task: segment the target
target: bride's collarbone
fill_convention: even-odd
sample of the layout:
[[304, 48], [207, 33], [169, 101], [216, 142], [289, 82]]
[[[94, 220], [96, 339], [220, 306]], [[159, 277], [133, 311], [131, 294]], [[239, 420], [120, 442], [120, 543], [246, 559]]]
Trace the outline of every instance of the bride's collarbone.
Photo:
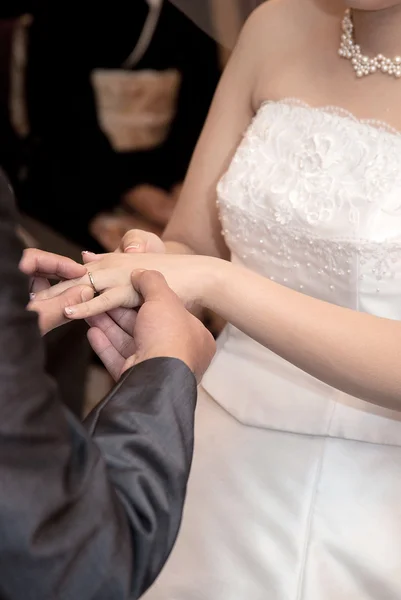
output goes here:
[[[340, 57], [339, 52], [342, 31], [341, 24], [344, 6], [341, 0], [309, 0], [302, 3], [295, 3], [290, 0], [271, 0], [258, 10], [258, 20], [252, 40], [254, 56], [258, 64], [257, 77], [252, 94], [253, 104], [255, 111], [266, 101], [277, 101], [289, 98], [297, 99], [312, 107], [320, 108], [330, 106], [339, 108], [351, 114], [358, 120], [382, 121], [401, 133], [401, 79], [394, 78], [385, 73], [377, 72], [362, 78], [358, 78], [350, 62]], [[266, 37], [266, 28], [269, 24], [270, 35]], [[272, 27], [273, 21], [277, 26]], [[263, 40], [259, 39], [263, 33]]]
[[267, 55], [260, 67], [252, 96], [255, 112], [266, 101], [278, 101], [290, 98], [297, 99], [309, 106], [319, 108], [330, 106], [339, 108], [351, 114], [358, 120], [384, 121], [393, 129], [401, 132], [401, 80], [380, 72], [375, 73], [361, 79], [357, 77], [351, 64], [338, 56], [339, 31], [331, 25], [325, 31], [325, 36], [321, 35], [311, 43], [310, 39], [299, 39], [285, 49], [279, 50], [280, 57], [272, 62]]
[[401, 81], [390, 78], [380, 74], [370, 79], [357, 80], [352, 72], [351, 78], [343, 75], [329, 74], [316, 74], [314, 78], [305, 77], [307, 70], [287, 76], [283, 75], [270, 80], [269, 85], [263, 85], [262, 81], [254, 95], [255, 112], [266, 101], [279, 102], [290, 98], [295, 99], [312, 108], [321, 108], [332, 107], [345, 111], [358, 120], [371, 120], [385, 123], [394, 130], [401, 133]]

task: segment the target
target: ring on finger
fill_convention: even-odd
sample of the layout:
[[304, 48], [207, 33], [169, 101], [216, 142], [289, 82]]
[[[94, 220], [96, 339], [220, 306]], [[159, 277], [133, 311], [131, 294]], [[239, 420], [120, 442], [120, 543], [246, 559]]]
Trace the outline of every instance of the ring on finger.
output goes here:
[[88, 275], [90, 283], [91, 286], [95, 294], [95, 296], [97, 296], [99, 295], [99, 291], [97, 289], [94, 281], [93, 274], [89, 271], [88, 270]]

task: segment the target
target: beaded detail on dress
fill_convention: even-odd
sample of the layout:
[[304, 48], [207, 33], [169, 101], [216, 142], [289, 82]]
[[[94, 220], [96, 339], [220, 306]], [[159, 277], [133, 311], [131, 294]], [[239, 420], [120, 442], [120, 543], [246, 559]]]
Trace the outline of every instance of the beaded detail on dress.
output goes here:
[[[339, 280], [347, 280], [356, 294], [378, 292], [400, 276], [401, 258], [401, 134], [379, 121], [360, 121], [345, 111], [333, 107], [313, 108], [294, 100], [264, 103], [249, 128], [226, 174], [219, 183], [218, 193], [223, 233], [233, 254], [246, 265], [279, 282], [313, 294], [336, 303], [335, 292]], [[320, 280], [321, 294], [315, 287]]]

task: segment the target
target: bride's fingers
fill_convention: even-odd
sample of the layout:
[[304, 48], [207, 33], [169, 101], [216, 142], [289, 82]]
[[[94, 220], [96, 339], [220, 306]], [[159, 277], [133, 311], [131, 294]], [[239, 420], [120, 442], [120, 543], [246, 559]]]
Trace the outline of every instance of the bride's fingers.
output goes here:
[[89, 342], [93, 350], [98, 356], [114, 380], [117, 381], [123, 369], [126, 360], [117, 350], [102, 330], [94, 327], [88, 330], [87, 337]]
[[135, 229], [133, 230], [129, 230], [123, 237], [117, 251], [128, 253], [153, 253], [157, 254], [166, 252], [165, 245], [163, 241], [155, 233]]
[[[41, 300], [53, 298], [63, 293], [72, 287], [79, 285], [90, 285], [92, 288], [92, 284], [89, 278], [88, 271], [86, 274], [78, 279], [72, 279], [60, 282], [43, 291], [39, 292], [36, 297], [37, 300]], [[116, 286], [120, 283], [118, 279], [118, 270], [113, 270], [100, 269], [92, 273], [92, 277], [96, 287], [96, 292], [101, 292], [107, 288]]]
[[90, 327], [98, 329], [102, 331], [110, 342], [125, 359], [135, 353], [135, 344], [132, 335], [123, 330], [120, 325], [115, 322], [109, 315], [104, 313], [90, 318], [87, 321]]
[[31, 298], [36, 295], [36, 294], [41, 292], [50, 288], [50, 283], [47, 278], [41, 277], [34, 277], [31, 284], [30, 289]]
[[36, 294], [36, 300], [46, 300], [60, 295], [72, 287], [79, 285], [91, 285], [87, 273], [85, 276], [78, 279], [72, 279], [61, 282], [54, 285], [46, 289], [42, 290]]
[[93, 316], [108, 312], [119, 307], [134, 308], [140, 304], [140, 299], [139, 295], [131, 285], [117, 287], [111, 288], [88, 302], [73, 306], [67, 307], [65, 311], [66, 316], [70, 319], [88, 319]]
[[85, 265], [95, 261], [99, 260], [105, 256], [104, 254], [98, 254], [88, 251], [84, 251], [80, 254], [82, 254], [82, 258], [83, 262]]
[[[110, 288], [123, 287], [124, 281], [124, 277], [126, 277], [126, 282], [131, 288], [130, 277], [130, 273], [128, 270], [125, 275], [123, 274], [119, 268], [96, 268], [97, 265], [95, 264], [91, 273], [94, 286], [97, 293], [100, 293]], [[72, 287], [79, 285], [92, 285], [88, 273], [79, 279], [72, 279], [58, 283], [50, 288], [41, 292], [37, 296], [37, 300], [49, 299], [59, 295]], [[111, 308], [116, 308], [122, 305], [117, 304]], [[127, 307], [134, 305], [123, 305]]]

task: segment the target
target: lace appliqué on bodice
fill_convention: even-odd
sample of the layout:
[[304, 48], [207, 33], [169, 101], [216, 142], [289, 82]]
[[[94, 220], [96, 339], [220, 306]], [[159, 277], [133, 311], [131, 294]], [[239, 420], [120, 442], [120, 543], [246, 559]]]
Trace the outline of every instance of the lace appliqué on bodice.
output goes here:
[[[401, 291], [401, 135], [383, 123], [372, 121], [359, 121], [344, 111], [332, 108], [314, 109], [299, 102], [289, 100], [278, 103], [270, 102], [263, 104], [245, 135], [228, 171], [219, 184], [218, 192], [223, 233], [235, 259], [281, 283], [323, 299], [354, 308], [376, 312], [387, 317], [385, 306], [369, 307], [371, 296], [384, 292], [392, 295]], [[401, 312], [390, 310], [388, 316], [401, 317]]]
[[[232, 260], [299, 292], [352, 309], [391, 319], [401, 320], [401, 135], [378, 122], [362, 122], [345, 113], [330, 109], [314, 109], [292, 101], [263, 104], [246, 133], [226, 174], [218, 185], [218, 197], [223, 233], [232, 254]], [[281, 358], [229, 325], [220, 337], [218, 352], [202, 383], [208, 394], [239, 422], [247, 425], [315, 436], [327, 436], [384, 444], [400, 445], [401, 427], [399, 416], [347, 395], [321, 382]]]

